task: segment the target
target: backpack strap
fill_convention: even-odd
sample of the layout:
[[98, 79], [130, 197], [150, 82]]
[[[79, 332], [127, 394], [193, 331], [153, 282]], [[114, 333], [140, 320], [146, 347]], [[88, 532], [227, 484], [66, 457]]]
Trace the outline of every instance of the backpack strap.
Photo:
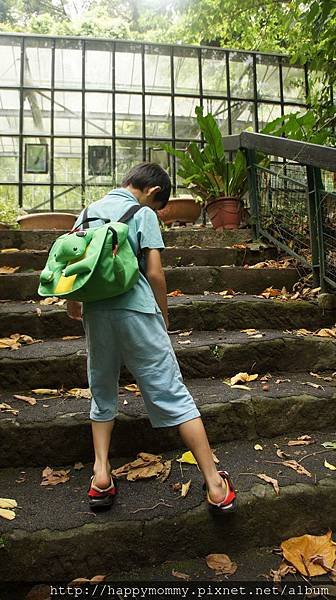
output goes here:
[[81, 223], [76, 227], [76, 230], [81, 227], [84, 229], [82, 230], [88, 229], [89, 226], [88, 223], [96, 220], [100, 220], [104, 222], [106, 224], [110, 222], [110, 219], [106, 219], [101, 217], [94, 217], [88, 218], [88, 207], [86, 207], [83, 214], [83, 219]]
[[133, 217], [136, 212], [142, 208], [142, 206], [140, 205], [133, 205], [118, 221], [118, 222], [123, 223], [125, 223]]

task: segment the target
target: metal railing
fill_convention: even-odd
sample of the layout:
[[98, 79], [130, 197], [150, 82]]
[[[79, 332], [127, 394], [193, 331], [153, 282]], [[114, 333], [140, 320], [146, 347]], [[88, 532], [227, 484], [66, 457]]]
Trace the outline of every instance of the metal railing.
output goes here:
[[[315, 285], [324, 290], [328, 287], [336, 288], [336, 148], [328, 147], [255, 133], [243, 132], [241, 135], [223, 137], [224, 149], [231, 152], [241, 149], [245, 152], [248, 166], [249, 192], [252, 230], [254, 238], [264, 237], [278, 247], [294, 257], [312, 271]], [[260, 154], [270, 158], [266, 167], [265, 160], [260, 160]]]

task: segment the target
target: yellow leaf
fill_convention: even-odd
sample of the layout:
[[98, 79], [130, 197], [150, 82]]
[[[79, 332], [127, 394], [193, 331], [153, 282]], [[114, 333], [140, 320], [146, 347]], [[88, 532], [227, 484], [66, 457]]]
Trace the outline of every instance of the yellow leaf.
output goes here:
[[333, 471], [335, 471], [336, 470], [336, 466], [330, 463], [326, 460], [324, 462], [324, 466], [329, 469]]
[[177, 462], [197, 465], [198, 464], [194, 456], [191, 451], [186, 451], [188, 452], [183, 453], [181, 457], [177, 459]]
[[259, 444], [255, 444], [254, 447], [255, 451], [256, 450], [262, 451], [263, 450], [263, 446]]
[[231, 561], [228, 555], [224, 554], [211, 554], [206, 557], [206, 561], [207, 565], [210, 569], [215, 570], [219, 574], [225, 574], [230, 575], [234, 574], [237, 570], [237, 564]]
[[319, 330], [316, 334], [317, 336], [324, 337], [336, 337], [336, 327], [332, 328], [324, 328]]
[[19, 249], [15, 248], [5, 248], [7, 249], [2, 249], [0, 252], [3, 254], [7, 254], [12, 253], [19, 252]]
[[[289, 539], [281, 543], [281, 547], [285, 559], [294, 566], [303, 576], [314, 576], [326, 574], [328, 568], [331, 569], [336, 559], [336, 544], [331, 540], [332, 532], [328, 531], [325, 535], [317, 536], [306, 534], [302, 536]], [[315, 564], [313, 560], [317, 555], [322, 557], [327, 569], [319, 564]]]
[[0, 338], [0, 349], [5, 349], [7, 348], [16, 349], [20, 348], [20, 343], [16, 342], [18, 341], [16, 340], [11, 337], [6, 337], [8, 338]]
[[131, 392], [135, 393], [136, 396], [141, 396], [141, 393], [139, 387], [135, 384], [129, 384], [125, 386], [124, 385], [124, 389]]
[[15, 415], [18, 415], [19, 410], [14, 409], [9, 405], [6, 403], [0, 403], [0, 411], [7, 412], [11, 413]]
[[60, 392], [56, 389], [40, 388], [36, 389], [33, 389], [32, 392], [36, 394], [47, 395], [58, 395], [59, 393]]
[[16, 500], [12, 499], [4, 498], [0, 498], [0, 508], [7, 509], [11, 509], [17, 507], [17, 503]]
[[31, 397], [18, 395], [14, 395], [13, 398], [19, 400], [23, 401], [30, 405], [34, 405], [37, 403], [36, 399]]
[[88, 388], [83, 388], [85, 389], [79, 388], [72, 388], [66, 392], [66, 395], [69, 396], [73, 397], [91, 399], [92, 395], [90, 389]]
[[20, 266], [14, 267], [6, 266], [2, 266], [4, 267], [0, 267], [0, 274], [12, 274], [19, 270], [20, 268]]
[[249, 375], [249, 374], [245, 372], [241, 372], [232, 377], [231, 378], [231, 385], [234, 385], [238, 383], [239, 382], [248, 382], [256, 380], [258, 378], [258, 374]]
[[8, 520], [12, 520], [15, 519], [16, 516], [14, 511], [8, 509], [4, 509], [0, 508], [0, 517], [4, 518]]
[[82, 336], [65, 336], [61, 338], [63, 339], [62, 340], [66, 341], [70, 340], [81, 339]]
[[186, 497], [190, 489], [191, 484], [191, 480], [190, 480], [186, 483], [182, 483], [181, 496], [182, 497]]
[[47, 297], [40, 301], [40, 304], [43, 305], [47, 305], [56, 304], [59, 300], [59, 298], [55, 296], [56, 297]]

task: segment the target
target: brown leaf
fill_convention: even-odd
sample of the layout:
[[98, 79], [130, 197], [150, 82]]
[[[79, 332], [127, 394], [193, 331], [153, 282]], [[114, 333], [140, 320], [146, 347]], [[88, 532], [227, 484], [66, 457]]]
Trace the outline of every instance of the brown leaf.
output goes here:
[[268, 287], [270, 288], [266, 288], [261, 294], [261, 296], [262, 296], [268, 299], [268, 298], [273, 297], [280, 296], [287, 291], [283, 292], [283, 290], [275, 289], [272, 288], [274, 287]]
[[42, 584], [43, 585], [35, 585], [29, 592], [25, 597], [25, 600], [50, 600], [51, 596], [50, 595], [50, 586]]
[[13, 398], [19, 400], [23, 401], [30, 405], [34, 405], [38, 402], [37, 401], [36, 399], [31, 397], [18, 395], [14, 395]]
[[173, 492], [177, 492], [181, 490], [182, 488], [182, 484], [179, 482], [172, 484], [171, 487]]
[[72, 388], [66, 392], [66, 396], [74, 397], [79, 398], [91, 399], [93, 397], [89, 388]]
[[332, 532], [328, 531], [325, 535], [317, 536], [306, 534], [299, 537], [294, 537], [282, 542], [281, 547], [285, 559], [294, 566], [302, 574], [308, 577], [327, 574], [326, 568], [316, 563], [312, 560], [317, 556], [321, 556], [327, 568], [332, 568], [336, 558], [336, 543], [332, 541]]
[[40, 300], [40, 304], [43, 305], [50, 305], [58, 303], [60, 299], [57, 297], [47, 297], [42, 300]]
[[277, 456], [280, 458], [289, 458], [290, 456], [280, 449], [279, 448], [276, 452]]
[[305, 439], [304, 440], [305, 436], [301, 436], [295, 440], [292, 440], [288, 441], [288, 446], [293, 446], [308, 445], [316, 443], [315, 440], [311, 439]]
[[258, 378], [258, 374], [249, 375], [249, 374], [245, 372], [241, 372], [235, 375], [236, 376], [231, 377], [230, 381], [232, 386], [238, 383], [239, 382], [248, 382], [256, 380]]
[[187, 574], [183, 573], [173, 569], [172, 571], [172, 575], [177, 578], [185, 580], [190, 580], [191, 578], [191, 576]]
[[161, 474], [164, 469], [164, 465], [161, 462], [157, 463], [135, 469], [130, 470], [127, 475], [127, 481], [134, 481], [140, 479], [144, 479], [153, 477], [157, 477]]
[[76, 470], [80, 470], [84, 468], [84, 466], [82, 462], [76, 462], [74, 466], [75, 471]]
[[232, 575], [236, 572], [238, 567], [236, 563], [232, 562], [228, 555], [224, 554], [209, 554], [206, 559], [207, 566], [211, 569], [216, 571], [216, 573], [223, 574]]
[[20, 266], [13, 267], [9, 266], [2, 266], [4, 267], [0, 267], [0, 274], [12, 274], [14, 273], [20, 269]]
[[171, 472], [172, 465], [172, 461], [170, 460], [166, 460], [168, 461], [164, 461], [163, 466], [164, 467], [162, 473], [158, 476], [158, 480], [162, 483], [167, 480]]
[[180, 336], [190, 336], [192, 334], [192, 330], [188, 330], [190, 331], [184, 331], [178, 334]]
[[283, 577], [284, 577], [288, 574], [295, 574], [296, 572], [296, 568], [292, 565], [290, 565], [283, 560], [277, 570], [271, 570], [270, 573], [274, 583], [280, 583], [282, 578]]
[[92, 577], [90, 581], [92, 583], [100, 583], [106, 580], [106, 575], [97, 575], [93, 577]]
[[278, 480], [275, 479], [270, 477], [265, 474], [257, 474], [258, 478], [259, 478], [272, 485], [274, 489], [276, 494], [279, 495], [280, 493], [279, 485]]
[[116, 478], [126, 476], [129, 481], [133, 481], [138, 479], [154, 477], [154, 476], [158, 477], [162, 472], [166, 473], [167, 468], [162, 460], [162, 456], [143, 452], [138, 454], [138, 458], [131, 462], [125, 464], [118, 468], [113, 470], [112, 473]]
[[168, 297], [176, 297], [185, 295], [181, 292], [182, 291], [178, 289], [176, 290], [175, 290], [167, 294]]
[[181, 497], [186, 497], [190, 489], [191, 485], [191, 480], [190, 480], [186, 483], [182, 483], [181, 493]]
[[82, 336], [64, 336], [63, 335], [62, 340], [66, 341], [71, 340], [81, 339]]
[[138, 384], [129, 384], [125, 386], [124, 385], [124, 389], [135, 394], [137, 396], [141, 396], [141, 393], [139, 387], [136, 385]]
[[65, 483], [70, 480], [70, 476], [68, 474], [70, 471], [70, 469], [64, 470], [63, 469], [59, 470], [54, 470], [47, 466], [42, 473], [42, 481], [40, 485], [46, 486], [49, 485], [56, 485], [61, 483]]
[[323, 328], [318, 331], [317, 331], [315, 335], [321, 337], [336, 337], [336, 327], [332, 327], [334, 328]]
[[300, 474], [306, 475], [310, 477], [312, 477], [311, 473], [307, 470], [300, 464], [297, 461], [293, 460], [287, 460], [289, 461], [285, 461], [281, 464], [290, 468], [291, 468]]

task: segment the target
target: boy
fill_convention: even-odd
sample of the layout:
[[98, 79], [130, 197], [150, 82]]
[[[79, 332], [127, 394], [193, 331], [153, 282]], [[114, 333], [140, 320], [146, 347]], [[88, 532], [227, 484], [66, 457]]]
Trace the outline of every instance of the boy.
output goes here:
[[[164, 247], [156, 212], [167, 204], [171, 189], [171, 184], [168, 174], [158, 165], [151, 163], [143, 163], [133, 168], [124, 178], [121, 188], [114, 190], [102, 199], [90, 205], [88, 217], [98, 217], [118, 220], [134, 205], [142, 206], [128, 222], [129, 230], [128, 238], [136, 255], [141, 250], [140, 265], [142, 272], [138, 281], [132, 289], [119, 296], [95, 302], [83, 303], [83, 324], [85, 329], [88, 352], [88, 378], [92, 396], [90, 415], [95, 455], [93, 474], [88, 492], [90, 508], [110, 508], [116, 492], [108, 457], [111, 435], [117, 410], [119, 374], [121, 365], [125, 364], [136, 380], [147, 408], [152, 426], [157, 427], [178, 426], [183, 442], [193, 453], [203, 474], [206, 484], [209, 507], [217, 511], [231, 512], [236, 509], [236, 496], [230, 477], [225, 471], [217, 472], [199, 411], [183, 382], [181, 373], [168, 334], [168, 312], [166, 283], [159, 253]], [[71, 318], [81, 319], [81, 303], [68, 301], [68, 313]], [[82, 212], [74, 225], [79, 226], [83, 218]], [[95, 221], [94, 226], [100, 225], [99, 221]]]

